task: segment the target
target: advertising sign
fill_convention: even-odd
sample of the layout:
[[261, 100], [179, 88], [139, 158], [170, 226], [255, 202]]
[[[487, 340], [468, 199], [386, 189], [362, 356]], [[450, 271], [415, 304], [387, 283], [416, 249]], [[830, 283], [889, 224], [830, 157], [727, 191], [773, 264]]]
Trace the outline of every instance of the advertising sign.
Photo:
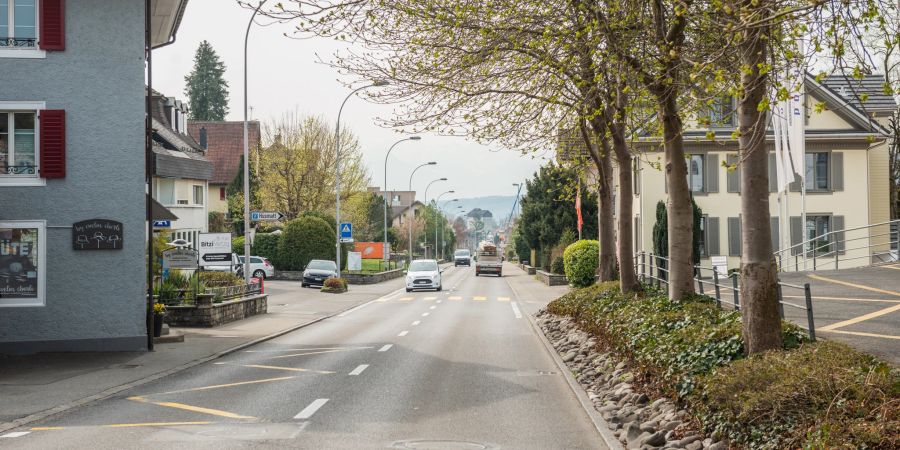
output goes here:
[[362, 259], [385, 259], [388, 254], [389, 256], [389, 244], [386, 252], [385, 249], [385, 245], [381, 242], [356, 242], [354, 245], [354, 251], [362, 253]]
[[38, 298], [39, 281], [38, 274], [40, 261], [38, 260], [39, 228], [24, 225], [18, 226], [0, 226], [0, 298], [22, 298], [33, 299]]
[[123, 243], [123, 226], [121, 222], [103, 219], [92, 219], [79, 222], [73, 224], [72, 229], [72, 244], [74, 250], [117, 250], [122, 249]]
[[347, 252], [347, 270], [352, 271], [362, 271], [362, 254], [359, 252]]
[[162, 252], [163, 264], [163, 269], [196, 269], [198, 266], [198, 253], [196, 250], [188, 248], [171, 248]]
[[232, 241], [231, 233], [200, 233], [197, 246], [199, 250], [199, 259], [202, 265], [211, 265], [208, 263], [224, 263], [231, 264], [231, 258]]

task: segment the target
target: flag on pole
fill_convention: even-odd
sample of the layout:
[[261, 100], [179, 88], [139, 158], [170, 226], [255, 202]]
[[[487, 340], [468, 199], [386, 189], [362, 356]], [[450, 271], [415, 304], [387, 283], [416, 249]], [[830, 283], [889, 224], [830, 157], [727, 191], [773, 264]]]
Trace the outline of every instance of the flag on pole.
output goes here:
[[575, 204], [576, 211], [577, 217], [577, 228], [580, 237], [582, 230], [583, 224], [583, 220], [581, 208], [580, 184], [580, 183], [579, 184], [577, 190]]

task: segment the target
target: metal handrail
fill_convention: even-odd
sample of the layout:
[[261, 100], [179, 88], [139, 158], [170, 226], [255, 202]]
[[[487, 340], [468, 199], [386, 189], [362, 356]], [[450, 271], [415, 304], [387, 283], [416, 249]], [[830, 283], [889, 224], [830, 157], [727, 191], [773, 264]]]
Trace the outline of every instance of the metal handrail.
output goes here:
[[[739, 274], [735, 272], [725, 277], [731, 280], [731, 285], [720, 284], [719, 272], [714, 267], [708, 268], [693, 264], [694, 274], [693, 280], [698, 284], [700, 295], [713, 299], [718, 309], [723, 307], [722, 289], [731, 290], [733, 302], [724, 302], [738, 312], [741, 308], [740, 298]], [[776, 295], [780, 317], [784, 320], [784, 305], [806, 311], [807, 315], [807, 330], [812, 341], [816, 340], [810, 284], [806, 282], [803, 286], [778, 281]], [[661, 288], [661, 283], [668, 285], [669, 258], [641, 251], [635, 254], [634, 265], [636, 274], [640, 277], [641, 281], [646, 283], [649, 278], [651, 286], [655, 280], [656, 288]], [[782, 288], [804, 290], [805, 306], [783, 301]], [[714, 296], [706, 295], [704, 285], [711, 285], [714, 289]], [[702, 276], [704, 270], [712, 270], [712, 282]], [[665, 267], [660, 267], [659, 261], [666, 261]], [[663, 272], [667, 275], [664, 279], [661, 275]], [[649, 258], [649, 270], [647, 270]]]
[[[900, 231], [895, 231], [891, 229], [895, 225], [900, 227], [900, 218], [890, 221], [830, 231], [774, 252], [774, 255], [779, 262], [779, 271], [791, 267], [796, 271], [800, 265], [798, 260], [800, 255], [804, 255], [808, 258], [811, 253], [813, 260], [813, 270], [816, 270], [817, 259], [821, 257], [834, 257], [835, 267], [839, 265], [839, 254], [845, 254], [849, 251], [860, 250], [888, 245], [889, 249], [887, 252], [873, 253], [869, 255], [844, 258], [845, 261], [850, 260], [868, 258], [880, 254], [891, 254], [895, 244], [900, 243]], [[885, 236], [897, 236], [895, 240], [890, 239], [886, 242], [840, 250], [836, 249], [839, 245], [858, 240], [871, 239]], [[840, 233], [845, 234], [850, 232], [869, 229], [885, 226], [889, 229], [886, 233], [871, 234], [847, 239], [834, 240], [830, 238]], [[795, 259], [793, 266], [781, 264], [785, 257]], [[822, 249], [833, 245], [836, 250], [829, 250], [822, 254], [817, 253]], [[815, 243], [825, 241], [821, 244]]]

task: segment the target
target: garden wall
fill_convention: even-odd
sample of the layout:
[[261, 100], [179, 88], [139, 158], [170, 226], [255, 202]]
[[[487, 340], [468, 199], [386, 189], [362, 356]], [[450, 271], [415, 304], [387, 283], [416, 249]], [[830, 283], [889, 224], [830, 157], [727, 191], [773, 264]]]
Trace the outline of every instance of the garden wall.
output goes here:
[[540, 270], [536, 270], [536, 278], [543, 283], [549, 286], [567, 285], [568, 281], [565, 275], [555, 274]]
[[165, 322], [172, 326], [195, 327], [213, 327], [239, 320], [267, 312], [267, 303], [268, 295], [263, 294], [217, 303], [212, 303], [213, 295], [198, 295], [196, 305], [176, 306], [168, 306]]
[[343, 278], [347, 281], [348, 284], [355, 285], [375, 284], [389, 280], [402, 277], [404, 270], [402, 269], [396, 269], [372, 274], [352, 273], [346, 273], [342, 274]]

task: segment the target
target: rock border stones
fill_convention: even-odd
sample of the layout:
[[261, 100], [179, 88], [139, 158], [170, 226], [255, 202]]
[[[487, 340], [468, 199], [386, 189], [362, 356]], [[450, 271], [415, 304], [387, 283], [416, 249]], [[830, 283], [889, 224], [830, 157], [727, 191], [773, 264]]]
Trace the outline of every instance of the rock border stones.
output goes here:
[[725, 450], [729, 447], [725, 441], [716, 441], [693, 430], [689, 425], [692, 419], [688, 411], [678, 408], [675, 402], [667, 398], [650, 399], [645, 393], [635, 392], [632, 383], [634, 376], [625, 362], [608, 353], [598, 352], [596, 339], [580, 329], [574, 321], [566, 317], [557, 316], [542, 310], [536, 315], [536, 323], [589, 397], [595, 408], [627, 449], [641, 449]]

